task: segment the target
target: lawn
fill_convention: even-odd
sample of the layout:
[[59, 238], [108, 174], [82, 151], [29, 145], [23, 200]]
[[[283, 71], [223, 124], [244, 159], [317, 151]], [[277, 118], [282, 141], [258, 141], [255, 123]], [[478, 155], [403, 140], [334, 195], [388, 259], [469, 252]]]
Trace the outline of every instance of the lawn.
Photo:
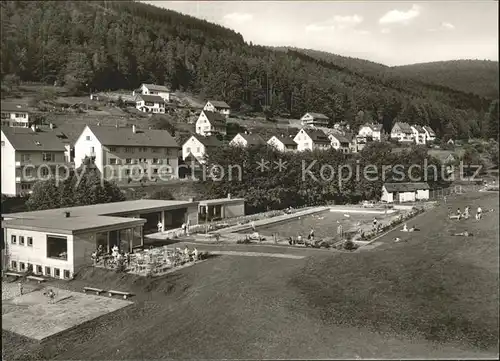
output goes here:
[[[305, 250], [309, 257], [302, 259], [288, 259], [264, 257], [219, 256], [159, 279], [138, 277], [90, 269], [78, 275], [77, 279], [57, 286], [78, 290], [84, 285], [126, 290], [136, 294], [131, 305], [41, 344], [3, 330], [3, 358], [8, 360], [71, 359], [183, 359], [348, 358], [495, 358], [498, 353], [498, 209], [497, 194], [465, 195], [465, 200], [448, 200], [449, 206], [455, 210], [468, 202], [474, 207], [480, 202], [483, 209], [495, 208], [495, 213], [488, 213], [482, 222], [453, 223], [446, 218], [447, 211], [444, 207], [432, 210], [416, 218], [415, 223], [422, 231], [413, 233], [407, 242], [392, 243], [396, 230], [381, 239], [382, 245], [370, 251], [347, 253]], [[465, 230], [476, 234], [470, 239], [451, 237], [448, 232]], [[242, 245], [242, 249], [258, 252], [272, 247]], [[283, 252], [283, 247], [275, 247], [278, 254]]]

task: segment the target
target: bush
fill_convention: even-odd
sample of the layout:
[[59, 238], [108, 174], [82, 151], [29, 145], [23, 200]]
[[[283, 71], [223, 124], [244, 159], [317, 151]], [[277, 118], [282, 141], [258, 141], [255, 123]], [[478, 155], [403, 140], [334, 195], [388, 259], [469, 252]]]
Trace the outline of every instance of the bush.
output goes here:
[[352, 250], [356, 249], [356, 246], [353, 241], [349, 240], [348, 240], [344, 242], [343, 246], [345, 250]]

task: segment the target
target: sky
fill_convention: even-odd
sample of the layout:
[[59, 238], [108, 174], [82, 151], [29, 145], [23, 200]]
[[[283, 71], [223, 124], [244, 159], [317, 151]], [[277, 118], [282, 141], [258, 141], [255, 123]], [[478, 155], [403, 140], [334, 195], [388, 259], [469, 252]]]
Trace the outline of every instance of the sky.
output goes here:
[[460, 59], [484, 59], [498, 61], [498, 2], [494, 0], [413, 2], [409, 1], [143, 1], [154, 5], [166, 8], [222, 25], [241, 34], [248, 43], [271, 46], [289, 46], [326, 51], [340, 55], [365, 59], [391, 66], [427, 62]]

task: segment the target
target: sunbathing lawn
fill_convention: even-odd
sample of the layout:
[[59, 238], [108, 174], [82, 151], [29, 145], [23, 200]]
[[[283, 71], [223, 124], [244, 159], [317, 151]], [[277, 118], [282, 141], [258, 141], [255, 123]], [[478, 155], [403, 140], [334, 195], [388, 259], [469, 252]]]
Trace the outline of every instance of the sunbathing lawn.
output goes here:
[[[445, 206], [416, 217], [415, 223], [422, 231], [402, 235], [406, 242], [395, 243], [391, 240], [401, 231], [394, 231], [380, 239], [381, 245], [369, 251], [348, 253], [302, 250], [307, 258], [291, 259], [264, 257], [219, 256], [158, 279], [151, 279], [90, 268], [69, 282], [55, 282], [57, 286], [79, 291], [85, 286], [127, 290], [137, 295], [132, 298], [133, 304], [40, 344], [36, 342], [3, 330], [3, 358], [8, 360], [73, 359], [187, 359], [340, 358], [496, 358], [498, 354], [498, 202], [496, 194], [476, 193], [448, 202], [453, 210], [469, 203], [474, 209], [479, 202], [483, 209], [495, 208], [495, 212], [486, 214], [480, 223], [470, 220], [459, 223], [447, 219]], [[466, 230], [476, 235], [469, 239], [450, 236], [450, 232]], [[257, 245], [240, 245], [257, 253], [273, 248]], [[283, 253], [283, 247], [275, 247], [277, 253]], [[302, 251], [294, 248], [294, 254]]]

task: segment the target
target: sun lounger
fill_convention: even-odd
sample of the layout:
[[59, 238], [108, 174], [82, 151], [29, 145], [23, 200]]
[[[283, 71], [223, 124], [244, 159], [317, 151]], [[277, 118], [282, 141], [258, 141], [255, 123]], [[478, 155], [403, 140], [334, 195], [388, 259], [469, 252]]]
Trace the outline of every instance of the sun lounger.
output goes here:
[[46, 281], [45, 279], [41, 277], [35, 276], [29, 275], [31, 276], [27, 276], [27, 279], [34, 280], [38, 282], [39, 283], [45, 282]]
[[122, 296], [125, 300], [132, 295], [131, 293], [127, 292], [118, 291], [114, 290], [109, 290], [108, 293], [111, 298], [114, 295], [118, 295]]
[[105, 291], [103, 290], [98, 288], [88, 287], [83, 287], [84, 294], [85, 292], [86, 294], [88, 290], [90, 292], [94, 292], [98, 295], [99, 295]]

